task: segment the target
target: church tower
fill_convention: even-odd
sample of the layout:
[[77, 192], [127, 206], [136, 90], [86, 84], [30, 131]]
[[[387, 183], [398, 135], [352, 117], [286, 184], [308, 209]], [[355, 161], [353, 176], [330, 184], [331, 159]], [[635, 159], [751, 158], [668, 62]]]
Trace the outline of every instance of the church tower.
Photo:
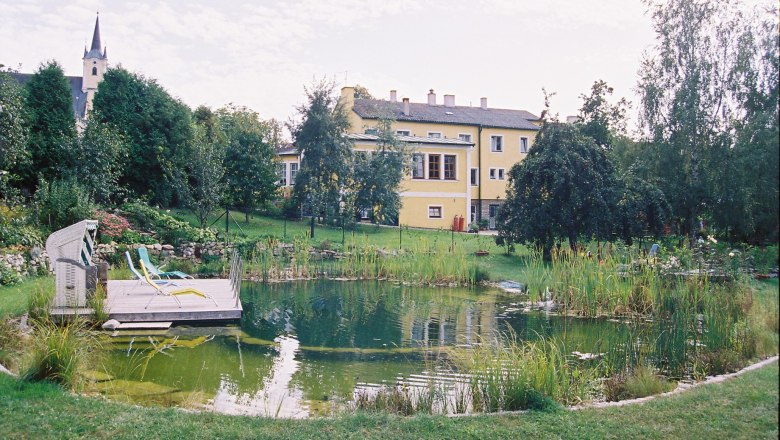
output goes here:
[[99, 25], [99, 15], [96, 19], [90, 50], [84, 49], [83, 63], [82, 92], [87, 93], [87, 103], [86, 114], [92, 109], [92, 102], [99, 83], [100, 83], [107, 68], [107, 53], [106, 48], [102, 48]]

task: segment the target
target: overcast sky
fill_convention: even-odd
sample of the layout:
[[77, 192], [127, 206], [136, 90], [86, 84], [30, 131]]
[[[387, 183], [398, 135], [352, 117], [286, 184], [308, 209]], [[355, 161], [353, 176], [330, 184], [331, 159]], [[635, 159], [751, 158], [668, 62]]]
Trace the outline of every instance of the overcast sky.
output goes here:
[[64, 1], [0, 0], [0, 63], [32, 73], [43, 60], [55, 59], [62, 64], [67, 74], [81, 76], [83, 47], [90, 44], [96, 13], [99, 9], [102, 40], [107, 45], [109, 62], [155, 79], [172, 94], [193, 107], [202, 104], [218, 107], [231, 102], [254, 109], [264, 118], [287, 120], [304, 100], [303, 87], [316, 78], [330, 77], [340, 85], [362, 84], [375, 96], [386, 99], [391, 89], [415, 102], [425, 102], [428, 90], [433, 87], [441, 104], [444, 94], [455, 94], [457, 105], [479, 105], [480, 97], [487, 97], [490, 107], [524, 109], [538, 115], [543, 107], [542, 87], [558, 94], [552, 99], [553, 110], [563, 116], [576, 114], [581, 102], [579, 95], [587, 92], [594, 81], [602, 78], [615, 88], [615, 97], [625, 97], [637, 105], [634, 90], [642, 53], [655, 43], [650, 18], [639, 0], [493, 0], [489, 1], [359, 0], [208, 1], [204, 0], [154, 1], [112, 1], [84, 0]]

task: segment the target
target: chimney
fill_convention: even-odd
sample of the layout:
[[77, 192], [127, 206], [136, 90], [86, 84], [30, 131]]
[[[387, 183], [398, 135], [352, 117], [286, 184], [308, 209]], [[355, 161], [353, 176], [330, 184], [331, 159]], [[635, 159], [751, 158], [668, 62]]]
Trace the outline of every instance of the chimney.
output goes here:
[[436, 106], [436, 94], [435, 94], [433, 89], [430, 89], [428, 95], [428, 105], [434, 106], [435, 104]]
[[485, 97], [483, 97], [480, 99], [481, 107], [483, 110], [487, 110], [487, 98]]
[[447, 107], [455, 107], [455, 96], [453, 95], [449, 95], [445, 94], [444, 97], [444, 105]]
[[397, 102], [397, 91], [395, 90], [390, 90], [390, 102], [394, 102], [393, 103]]
[[409, 98], [403, 98], [403, 113], [405, 116], [409, 116], [410, 114], [410, 103]]

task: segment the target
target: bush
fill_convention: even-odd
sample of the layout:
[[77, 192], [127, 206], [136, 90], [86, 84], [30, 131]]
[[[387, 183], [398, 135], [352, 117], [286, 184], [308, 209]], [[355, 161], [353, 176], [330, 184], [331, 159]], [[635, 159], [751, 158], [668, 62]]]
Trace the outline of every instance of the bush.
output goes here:
[[140, 203], [128, 203], [122, 206], [122, 210], [126, 212], [134, 224], [147, 230], [156, 232], [161, 241], [167, 243], [176, 243], [180, 241], [207, 242], [216, 240], [216, 230], [212, 228], [201, 229], [191, 226], [188, 222], [177, 219], [156, 209]]
[[33, 343], [30, 350], [31, 356], [26, 370], [22, 376], [25, 381], [48, 381], [60, 384], [69, 388], [76, 388], [79, 381], [78, 372], [85, 366], [92, 364], [91, 358], [98, 351], [93, 349], [97, 340], [88, 334], [83, 323], [78, 320], [61, 325], [57, 325], [49, 320], [45, 320], [36, 323], [34, 330]]
[[158, 242], [156, 239], [148, 235], [145, 235], [131, 229], [126, 229], [116, 240], [116, 242], [122, 244], [154, 244]]
[[99, 210], [94, 213], [95, 218], [99, 223], [98, 233], [100, 241], [105, 242], [115, 241], [127, 231], [130, 230], [130, 223], [123, 217], [100, 210]]
[[3, 262], [0, 262], [0, 285], [11, 285], [19, 283], [21, 281], [21, 277], [14, 268], [9, 266]]
[[10, 208], [4, 205], [0, 204], [0, 247], [18, 246], [19, 245], [27, 247], [39, 245], [43, 243], [43, 236], [39, 230], [29, 224], [27, 212], [23, 208], [19, 207]]
[[91, 217], [94, 210], [94, 206], [87, 190], [75, 180], [56, 180], [50, 183], [42, 180], [34, 197], [34, 201], [38, 208], [38, 220], [40, 224], [44, 224], [53, 230], [57, 230]]
[[699, 351], [693, 358], [693, 362], [708, 375], [717, 375], [735, 372], [739, 370], [743, 367], [745, 362], [738, 351], [731, 349], [723, 349], [711, 351]]

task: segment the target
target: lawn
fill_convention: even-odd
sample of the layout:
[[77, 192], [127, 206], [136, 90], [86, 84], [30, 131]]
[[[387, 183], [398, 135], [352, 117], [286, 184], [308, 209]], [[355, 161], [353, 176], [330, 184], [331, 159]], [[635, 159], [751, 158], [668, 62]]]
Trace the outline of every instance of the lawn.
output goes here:
[[[378, 226], [367, 224], [358, 224], [352, 229], [347, 228], [342, 232], [341, 228], [316, 224], [315, 229], [314, 245], [327, 241], [337, 246], [342, 243], [342, 237], [347, 243], [351, 240], [367, 243], [390, 250], [401, 248], [409, 249], [423, 242], [433, 245], [439, 244], [460, 247], [469, 255], [468, 259], [488, 269], [491, 281], [512, 280], [519, 281], [522, 264], [520, 257], [528, 251], [524, 246], [516, 245], [516, 252], [507, 254], [504, 247], [496, 245], [494, 236], [465, 233], [454, 233], [444, 230], [432, 230]], [[308, 236], [311, 224], [306, 220], [299, 221], [283, 220], [253, 214], [247, 223], [243, 214], [238, 212], [231, 212], [233, 217], [230, 221], [229, 233], [232, 239], [241, 238], [256, 240], [272, 236], [282, 241], [291, 242], [294, 237]], [[197, 219], [186, 210], [172, 210], [171, 214], [198, 227]], [[220, 218], [218, 213], [210, 217], [207, 223], [218, 229], [221, 235], [225, 232], [224, 217]], [[473, 253], [478, 250], [485, 250], [490, 253], [486, 256], [477, 256]]]
[[19, 315], [27, 312], [29, 298], [37, 289], [48, 290], [50, 291], [54, 289], [54, 277], [37, 277], [33, 278], [27, 278], [22, 282], [18, 284], [9, 286], [0, 286], [0, 318], [10, 315]]
[[719, 384], [706, 385], [675, 396], [659, 398], [640, 405], [576, 411], [557, 410], [513, 415], [449, 418], [441, 416], [402, 417], [383, 414], [357, 414], [325, 419], [286, 420], [187, 412], [173, 409], [143, 408], [65, 393], [58, 387], [44, 383], [23, 383], [0, 374], [0, 428], [3, 438], [112, 438], [269, 438], [292, 439], [351, 438], [367, 439], [412, 438], [583, 438], [684, 438], [688, 439], [741, 438], [749, 439], [778, 438], [778, 363], [773, 364]]

